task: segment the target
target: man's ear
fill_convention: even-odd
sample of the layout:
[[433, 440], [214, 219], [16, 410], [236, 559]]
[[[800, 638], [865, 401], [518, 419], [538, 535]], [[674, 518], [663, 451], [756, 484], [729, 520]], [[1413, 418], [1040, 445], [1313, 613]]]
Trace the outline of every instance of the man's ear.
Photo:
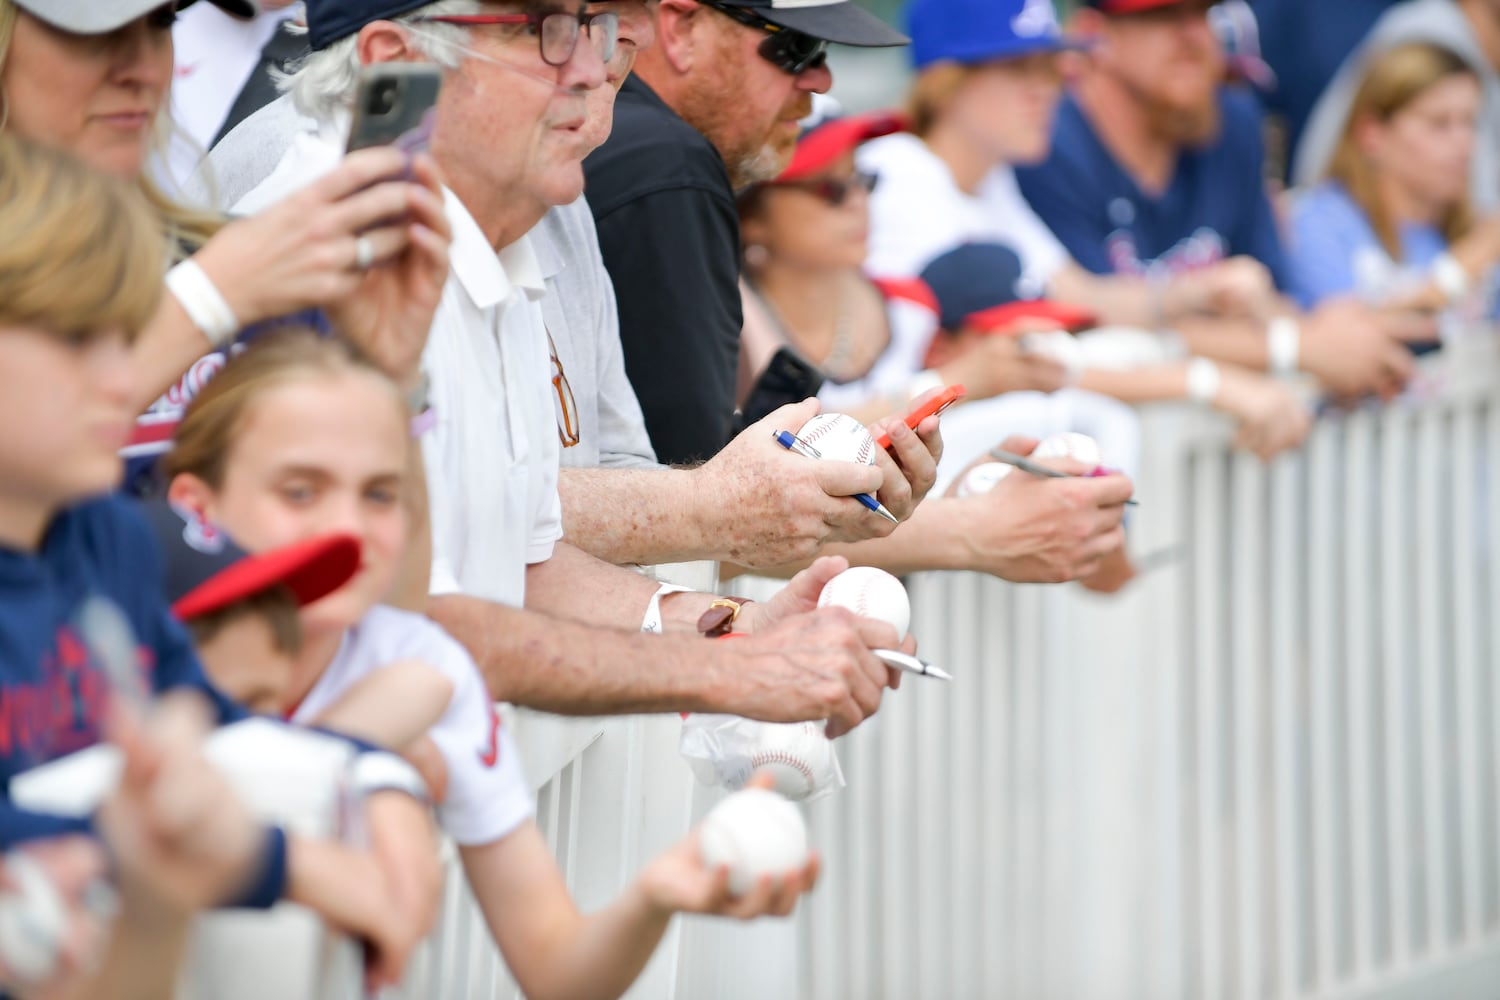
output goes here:
[[215, 505], [215, 491], [203, 480], [193, 473], [180, 473], [172, 479], [167, 489], [166, 498], [172, 507], [194, 516], [197, 520], [208, 523], [214, 523], [213, 509]]
[[705, 32], [713, 13], [697, 0], [661, 0], [656, 12], [656, 51], [678, 74], [688, 74], [702, 57], [708, 36]]
[[361, 64], [366, 66], [378, 63], [427, 61], [426, 56], [413, 47], [406, 27], [390, 20], [377, 20], [365, 25], [357, 34], [356, 45]]

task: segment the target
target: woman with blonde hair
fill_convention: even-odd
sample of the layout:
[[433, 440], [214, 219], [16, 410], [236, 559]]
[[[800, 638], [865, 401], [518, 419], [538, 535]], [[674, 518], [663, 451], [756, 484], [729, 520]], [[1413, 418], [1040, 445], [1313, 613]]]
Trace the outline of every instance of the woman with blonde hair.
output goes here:
[[1356, 94], [1325, 181], [1295, 199], [1292, 217], [1293, 292], [1308, 307], [1331, 296], [1354, 295], [1388, 308], [1440, 311], [1455, 307], [1471, 321], [1492, 314], [1490, 275], [1500, 256], [1500, 215], [1476, 221], [1469, 203], [1469, 184], [1481, 98], [1480, 82], [1462, 58], [1446, 49], [1423, 42], [1396, 47], [1374, 58]]
[[[392, 149], [362, 150], [317, 184], [258, 216], [229, 222], [171, 202], [151, 181], [151, 159], [165, 129], [173, 63], [172, 32], [177, 5], [159, 0], [118, 0], [109, 4], [57, 3], [40, 0], [0, 0], [0, 129], [70, 153], [99, 170], [126, 179], [142, 190], [168, 240], [173, 263], [160, 304], [131, 350], [133, 411], [144, 414], [126, 445], [132, 455], [162, 451], [183, 403], [221, 365], [231, 344], [247, 327], [299, 311], [322, 307], [340, 333], [362, 344], [400, 378], [412, 377], [447, 273], [447, 226], [433, 166], [424, 156], [409, 164], [405, 155]], [[254, 10], [243, 0], [213, 0], [228, 12], [246, 16]], [[414, 180], [400, 179], [410, 166]]]

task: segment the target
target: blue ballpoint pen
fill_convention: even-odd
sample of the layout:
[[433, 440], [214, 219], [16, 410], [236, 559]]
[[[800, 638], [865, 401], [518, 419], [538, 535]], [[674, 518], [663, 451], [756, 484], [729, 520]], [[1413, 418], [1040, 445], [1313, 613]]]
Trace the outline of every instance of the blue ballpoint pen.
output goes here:
[[[821, 460], [822, 456], [817, 449], [803, 441], [790, 432], [782, 431], [773, 431], [773, 439], [784, 448], [802, 456]], [[852, 495], [854, 499], [871, 511], [885, 518], [894, 524], [899, 524], [898, 519], [873, 497], [866, 493]]]

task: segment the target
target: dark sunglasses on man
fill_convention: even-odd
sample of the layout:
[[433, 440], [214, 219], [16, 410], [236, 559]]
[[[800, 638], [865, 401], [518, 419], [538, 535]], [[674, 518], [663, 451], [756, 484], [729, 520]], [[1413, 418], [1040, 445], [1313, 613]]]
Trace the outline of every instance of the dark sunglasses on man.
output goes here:
[[826, 64], [828, 42], [776, 24], [756, 15], [744, 7], [705, 0], [699, 0], [703, 4], [741, 23], [768, 33], [768, 37], [762, 41], [757, 51], [763, 59], [790, 75], [796, 76], [807, 71], [820, 68]]

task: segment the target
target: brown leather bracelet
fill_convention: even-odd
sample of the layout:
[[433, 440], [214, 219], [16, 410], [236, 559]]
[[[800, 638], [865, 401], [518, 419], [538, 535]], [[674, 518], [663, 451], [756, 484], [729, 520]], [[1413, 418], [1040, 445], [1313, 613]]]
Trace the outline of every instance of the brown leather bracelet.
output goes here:
[[747, 599], [735, 597], [722, 597], [713, 601], [697, 622], [697, 628], [705, 637], [716, 638], [730, 633], [744, 605], [752, 602]]

